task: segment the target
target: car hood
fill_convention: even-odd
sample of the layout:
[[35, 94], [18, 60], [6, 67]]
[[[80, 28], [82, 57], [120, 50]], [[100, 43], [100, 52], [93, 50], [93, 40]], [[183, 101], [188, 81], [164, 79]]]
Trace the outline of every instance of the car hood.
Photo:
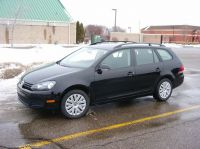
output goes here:
[[35, 69], [25, 74], [22, 78], [24, 81], [29, 83], [34, 84], [41, 82], [47, 81], [50, 80], [54, 80], [58, 77], [59, 77], [69, 74], [77, 72], [83, 69], [79, 68], [77, 68], [65, 67], [60, 65], [56, 63], [54, 63], [52, 64], [46, 65], [42, 67]]

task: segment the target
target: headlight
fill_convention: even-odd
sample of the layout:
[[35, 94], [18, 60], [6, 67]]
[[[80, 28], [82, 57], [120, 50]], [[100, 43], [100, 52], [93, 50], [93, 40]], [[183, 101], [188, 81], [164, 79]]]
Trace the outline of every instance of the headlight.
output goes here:
[[41, 91], [46, 91], [52, 89], [56, 83], [55, 81], [46, 81], [48, 82], [44, 82], [36, 84], [31, 87], [32, 90]]

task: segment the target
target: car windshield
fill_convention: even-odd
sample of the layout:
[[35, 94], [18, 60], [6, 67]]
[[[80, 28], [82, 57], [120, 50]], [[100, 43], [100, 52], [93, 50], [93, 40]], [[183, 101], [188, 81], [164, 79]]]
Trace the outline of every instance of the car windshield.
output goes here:
[[85, 48], [82, 48], [78, 50], [61, 60], [60, 65], [70, 67], [74, 67], [87, 68], [89, 67], [97, 60], [107, 52], [107, 50], [91, 48], [87, 47], [83, 47]]

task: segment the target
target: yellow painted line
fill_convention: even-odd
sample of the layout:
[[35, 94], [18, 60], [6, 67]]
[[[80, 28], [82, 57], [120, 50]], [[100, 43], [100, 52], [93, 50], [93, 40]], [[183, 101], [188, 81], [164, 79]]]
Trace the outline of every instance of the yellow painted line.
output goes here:
[[26, 149], [37, 148], [54, 143], [63, 141], [67, 141], [73, 139], [97, 133], [107, 131], [124, 127], [131, 125], [132, 125], [145, 122], [148, 121], [153, 120], [170, 116], [180, 113], [197, 109], [200, 109], [200, 105], [196, 105], [194, 106], [193, 106], [185, 108], [170, 112], [168, 112], [161, 114], [153, 116], [151, 116], [143, 118], [136, 120], [126, 122], [117, 124], [110, 125], [105, 127], [94, 129], [86, 131], [70, 134], [56, 138], [46, 141], [42, 141], [30, 144], [24, 145], [18, 148], [21, 149]]

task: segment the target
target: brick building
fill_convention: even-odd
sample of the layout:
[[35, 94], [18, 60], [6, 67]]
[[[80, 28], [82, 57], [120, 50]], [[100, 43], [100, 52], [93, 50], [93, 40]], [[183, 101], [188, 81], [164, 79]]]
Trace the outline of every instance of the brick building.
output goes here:
[[40, 44], [55, 43], [60, 43], [64, 44], [71, 43], [76, 43], [76, 23], [72, 21], [71, 17], [60, 1], [61, 0], [1, 0], [0, 3], [0, 44], [8, 44], [12, 43], [19, 44], [17, 43], [28, 44], [35, 44], [42, 43]]
[[200, 26], [181, 25], [169, 25], [167, 26], [149, 26], [142, 29], [141, 28], [141, 33], [145, 34], [156, 35], [162, 35], [163, 37], [163, 41], [165, 42], [182, 43], [200, 43]]

